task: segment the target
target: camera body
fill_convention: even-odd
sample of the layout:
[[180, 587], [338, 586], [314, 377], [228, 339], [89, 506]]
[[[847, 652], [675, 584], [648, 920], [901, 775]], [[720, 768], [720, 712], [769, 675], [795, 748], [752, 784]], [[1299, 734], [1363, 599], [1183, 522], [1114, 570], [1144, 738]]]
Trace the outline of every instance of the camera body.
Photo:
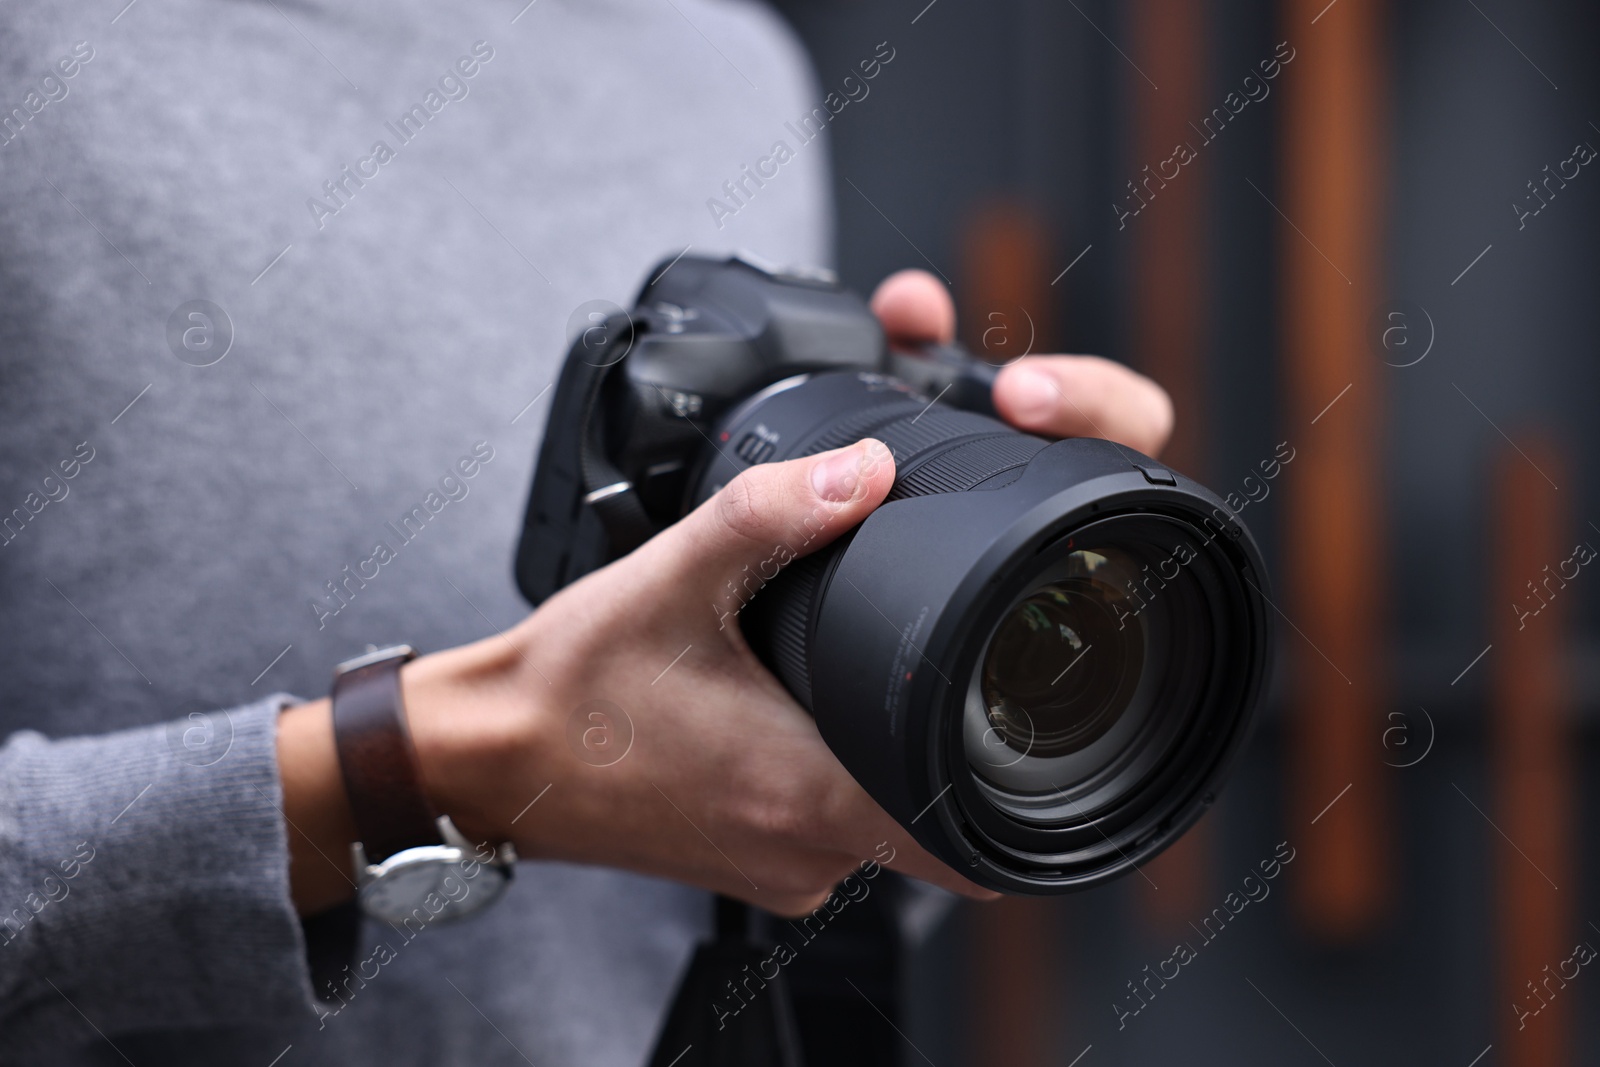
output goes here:
[[518, 587], [535, 606], [575, 579], [621, 556], [645, 538], [681, 517], [692, 506], [690, 477], [708, 447], [724, 446], [748, 465], [766, 458], [754, 442], [712, 441], [711, 433], [722, 416], [766, 387], [801, 374], [854, 370], [890, 375], [951, 405], [994, 415], [988, 393], [995, 371], [952, 346], [931, 346], [913, 354], [890, 349], [877, 321], [860, 297], [839, 288], [831, 272], [772, 267], [745, 253], [724, 260], [688, 256], [658, 265], [630, 312], [598, 300], [580, 309], [577, 334], [557, 383], [516, 562]]
[[640, 544], [753, 465], [821, 452], [873, 435], [896, 460], [896, 480], [886, 501], [860, 525], [821, 550], [809, 553], [804, 530], [743, 581], [706, 594], [724, 624], [737, 623], [755, 653], [817, 722], [823, 738], [856, 780], [925, 847], [976, 882], [1005, 891], [1046, 895], [1100, 883], [1152, 858], [1206, 811], [1249, 730], [1268, 675], [1271, 637], [1264, 567], [1250, 534], [1216, 494], [1127, 447], [1091, 438], [1052, 442], [1017, 432], [994, 418], [989, 394], [996, 370], [951, 346], [895, 352], [865, 303], [821, 273], [773, 270], [740, 256], [725, 261], [686, 256], [658, 268], [631, 311], [598, 307], [580, 328], [558, 382], [517, 556], [517, 582], [533, 604]]

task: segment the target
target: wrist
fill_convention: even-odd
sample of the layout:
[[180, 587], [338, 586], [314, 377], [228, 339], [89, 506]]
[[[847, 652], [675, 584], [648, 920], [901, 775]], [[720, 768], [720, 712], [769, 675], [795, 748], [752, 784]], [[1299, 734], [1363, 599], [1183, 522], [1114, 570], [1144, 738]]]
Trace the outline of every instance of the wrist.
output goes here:
[[351, 897], [356, 888], [349, 862], [349, 844], [357, 836], [343, 783], [334, 740], [330, 702], [326, 699], [290, 708], [278, 720], [277, 751], [288, 852], [291, 896], [301, 915], [314, 915]]
[[542, 743], [543, 717], [538, 699], [546, 684], [529, 668], [512, 632], [418, 658], [403, 667], [400, 681], [422, 789], [437, 814], [447, 815], [471, 842], [497, 844], [511, 838], [512, 823], [526, 802], [512, 783], [529, 780]]

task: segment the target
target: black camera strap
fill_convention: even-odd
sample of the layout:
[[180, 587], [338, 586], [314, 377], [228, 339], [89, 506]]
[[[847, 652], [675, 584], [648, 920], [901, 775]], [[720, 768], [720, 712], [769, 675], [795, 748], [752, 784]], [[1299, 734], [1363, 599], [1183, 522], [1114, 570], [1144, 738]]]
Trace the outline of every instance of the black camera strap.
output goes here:
[[[657, 532], [645, 511], [632, 482], [611, 462], [606, 449], [604, 420], [599, 416], [599, 402], [611, 373], [623, 364], [637, 333], [633, 318], [624, 311], [610, 315], [601, 328], [604, 337], [596, 348], [584, 357], [568, 362], [568, 372], [582, 376], [573, 383], [579, 399], [579, 464], [585, 495], [582, 501], [593, 510], [607, 534], [613, 559], [625, 555]], [[573, 345], [586, 347], [587, 331]]]

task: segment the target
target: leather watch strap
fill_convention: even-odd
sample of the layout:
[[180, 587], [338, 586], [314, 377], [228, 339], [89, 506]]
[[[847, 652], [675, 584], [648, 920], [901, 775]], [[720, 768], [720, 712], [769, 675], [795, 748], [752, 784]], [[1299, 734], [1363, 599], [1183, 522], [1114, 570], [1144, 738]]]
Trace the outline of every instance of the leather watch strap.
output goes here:
[[424, 793], [406, 720], [400, 682], [400, 668], [417, 654], [407, 646], [395, 646], [342, 665], [333, 683], [332, 714], [337, 752], [354, 821], [368, 861], [375, 864], [407, 848], [442, 843], [434, 812]]

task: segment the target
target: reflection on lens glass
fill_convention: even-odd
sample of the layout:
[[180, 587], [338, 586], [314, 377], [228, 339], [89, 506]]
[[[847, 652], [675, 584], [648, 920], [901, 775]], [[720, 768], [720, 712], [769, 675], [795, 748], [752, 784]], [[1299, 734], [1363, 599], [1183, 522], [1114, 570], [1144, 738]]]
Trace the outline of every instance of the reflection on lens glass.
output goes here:
[[1138, 618], [1140, 602], [1131, 598], [1126, 589], [1139, 570], [1113, 549], [1103, 553], [1080, 550], [1069, 555], [1067, 572], [1029, 595], [1011, 610], [992, 637], [982, 668], [981, 693], [989, 725], [1011, 751], [1044, 759], [1078, 752], [1103, 737], [1128, 707], [1145, 665], [1145, 634]]

